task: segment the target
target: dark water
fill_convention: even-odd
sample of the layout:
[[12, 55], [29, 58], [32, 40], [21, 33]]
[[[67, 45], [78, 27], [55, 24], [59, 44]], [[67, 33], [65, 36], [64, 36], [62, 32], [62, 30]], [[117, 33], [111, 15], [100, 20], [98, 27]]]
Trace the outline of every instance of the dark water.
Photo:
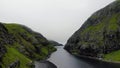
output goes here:
[[103, 62], [92, 60], [88, 59], [84, 59], [76, 57], [70, 54], [65, 50], [64, 50], [62, 46], [58, 46], [57, 48], [58, 50], [51, 55], [51, 56], [48, 60], [55, 64], [55, 66], [56, 64], [58, 68], [120, 68], [120, 64], [105, 63]]

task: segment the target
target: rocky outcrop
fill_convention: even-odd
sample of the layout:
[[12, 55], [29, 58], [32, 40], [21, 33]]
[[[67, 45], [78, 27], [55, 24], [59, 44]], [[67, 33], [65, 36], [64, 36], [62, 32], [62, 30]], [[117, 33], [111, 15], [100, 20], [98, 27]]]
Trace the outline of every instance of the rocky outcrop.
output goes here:
[[98, 58], [103, 56], [103, 54], [106, 54], [120, 49], [120, 18], [119, 20], [120, 16], [120, 1], [118, 0], [114, 2], [102, 9], [94, 13], [82, 26], [79, 30], [78, 30], [70, 37], [65, 46], [65, 49], [72, 53], [76, 53], [80, 55], [88, 56], [93, 57], [98, 57]]
[[21, 61], [17, 60], [16, 61], [10, 64], [8, 68], [16, 68], [20, 66], [20, 62]]
[[0, 66], [1, 64], [2, 58], [7, 51], [4, 45], [8, 44], [12, 44], [14, 41], [13, 36], [12, 35], [8, 33], [8, 31], [2, 23], [0, 23]]
[[[39, 33], [34, 31], [27, 27], [23, 25], [15, 24], [8, 24], [0, 23], [0, 68], [6, 68], [4, 67], [13, 68], [29, 68], [34, 67], [32, 63], [32, 60], [40, 60], [44, 59], [49, 56], [52, 52], [56, 50], [53, 46], [44, 36]], [[14, 61], [16, 62], [13, 62]]]

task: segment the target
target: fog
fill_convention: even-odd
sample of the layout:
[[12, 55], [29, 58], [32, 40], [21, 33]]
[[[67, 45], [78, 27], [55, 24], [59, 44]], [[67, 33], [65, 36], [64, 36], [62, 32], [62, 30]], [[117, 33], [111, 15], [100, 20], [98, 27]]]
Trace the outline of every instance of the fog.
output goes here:
[[39, 32], [48, 39], [50, 40], [54, 40], [60, 43], [65, 44], [68, 39], [74, 32], [80, 28], [80, 27], [87, 19], [89, 17], [96, 11], [104, 7], [110, 3], [114, 1], [115, 0], [0, 0], [0, 21], [6, 23], [17, 23], [25, 25], [29, 27], [35, 31]]

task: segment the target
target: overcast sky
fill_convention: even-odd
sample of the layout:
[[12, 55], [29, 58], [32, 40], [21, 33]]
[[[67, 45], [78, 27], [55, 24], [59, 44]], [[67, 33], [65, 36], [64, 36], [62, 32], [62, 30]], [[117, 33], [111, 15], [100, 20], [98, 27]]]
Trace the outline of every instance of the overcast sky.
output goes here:
[[112, 2], [113, 0], [0, 0], [0, 20], [1, 22], [10, 23], [17, 23], [25, 25], [40, 33], [47, 38], [64, 44], [73, 33], [80, 28], [80, 27], [88, 17], [96, 11]]

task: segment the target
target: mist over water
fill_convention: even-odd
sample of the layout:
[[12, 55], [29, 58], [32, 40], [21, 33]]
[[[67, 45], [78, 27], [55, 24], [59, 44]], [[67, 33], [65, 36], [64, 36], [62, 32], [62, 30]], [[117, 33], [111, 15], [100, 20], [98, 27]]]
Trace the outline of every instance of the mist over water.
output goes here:
[[74, 32], [80, 28], [80, 27], [88, 17], [96, 11], [102, 8], [110, 3], [115, 0], [112, 0], [79, 0], [0, 0], [0, 20], [1, 22], [10, 23], [18, 23], [26, 25], [36, 31], [39, 32], [45, 36], [46, 38], [54, 40], [61, 43], [65, 44], [67, 40]]

